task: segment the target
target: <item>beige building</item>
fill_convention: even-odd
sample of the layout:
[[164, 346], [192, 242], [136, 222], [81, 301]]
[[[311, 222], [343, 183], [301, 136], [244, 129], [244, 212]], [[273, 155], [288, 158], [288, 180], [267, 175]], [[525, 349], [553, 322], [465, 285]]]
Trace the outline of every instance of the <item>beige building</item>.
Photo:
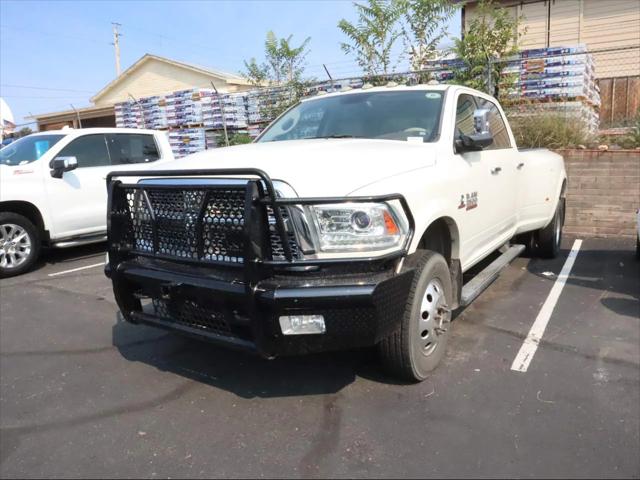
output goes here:
[[[602, 102], [600, 113], [601, 124], [605, 125], [618, 123], [634, 117], [640, 107], [640, 0], [496, 0], [496, 3], [507, 9], [513, 17], [522, 19], [519, 24], [519, 49], [531, 49], [584, 44], [593, 55], [595, 64], [595, 74], [600, 87]], [[462, 31], [477, 12], [477, 1], [470, 1], [462, 9]]]
[[91, 98], [93, 106], [79, 109], [35, 115], [31, 118], [36, 120], [40, 131], [61, 128], [66, 125], [74, 127], [104, 127], [115, 126], [114, 104], [134, 98], [166, 94], [174, 91], [195, 88], [211, 88], [212, 83], [219, 92], [233, 92], [246, 90], [251, 87], [248, 81], [239, 76], [211, 69], [176, 61], [153, 55], [147, 54], [135, 63]]

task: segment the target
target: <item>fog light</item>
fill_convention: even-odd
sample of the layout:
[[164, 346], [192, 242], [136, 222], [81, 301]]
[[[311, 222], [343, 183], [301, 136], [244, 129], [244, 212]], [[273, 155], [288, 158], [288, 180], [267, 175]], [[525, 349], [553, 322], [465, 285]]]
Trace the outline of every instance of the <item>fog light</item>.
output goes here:
[[294, 315], [290, 316], [280, 316], [279, 321], [283, 335], [317, 334], [321, 334], [326, 332], [324, 317], [321, 315]]

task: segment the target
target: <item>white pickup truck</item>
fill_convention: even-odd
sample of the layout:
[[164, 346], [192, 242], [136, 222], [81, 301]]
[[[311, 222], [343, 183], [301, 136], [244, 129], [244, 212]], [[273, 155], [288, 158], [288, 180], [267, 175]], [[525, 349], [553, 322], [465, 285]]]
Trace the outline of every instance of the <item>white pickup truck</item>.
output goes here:
[[[559, 251], [563, 223], [566, 174], [562, 157], [547, 150], [519, 151], [503, 112], [495, 98], [460, 86], [423, 85], [378, 87], [322, 95], [304, 100], [275, 120], [253, 144], [194, 154], [155, 172], [115, 172], [109, 176], [110, 218], [107, 274], [112, 279], [115, 297], [127, 321], [149, 324], [261, 354], [265, 357], [377, 345], [385, 366], [399, 378], [422, 381], [441, 359], [450, 333], [451, 310], [470, 302], [526, 245], [532, 253], [553, 258]], [[471, 281], [463, 286], [463, 273], [497, 250], [504, 253]]]
[[19, 274], [28, 270], [36, 260], [42, 244], [54, 247], [66, 247], [106, 240], [107, 191], [105, 185], [106, 175], [113, 170], [139, 169], [141, 164], [173, 160], [173, 155], [165, 133], [149, 130], [103, 128], [68, 129], [38, 133], [21, 138], [0, 150], [0, 278]]

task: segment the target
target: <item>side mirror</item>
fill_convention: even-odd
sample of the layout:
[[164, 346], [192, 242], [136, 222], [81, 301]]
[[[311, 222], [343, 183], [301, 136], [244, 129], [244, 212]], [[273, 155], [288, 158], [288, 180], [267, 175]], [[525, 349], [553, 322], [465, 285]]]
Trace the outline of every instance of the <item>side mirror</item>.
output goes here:
[[62, 178], [64, 172], [67, 172], [76, 169], [78, 166], [77, 158], [74, 156], [61, 156], [55, 158], [50, 162], [51, 174], [52, 178]]
[[461, 153], [467, 151], [477, 151], [482, 150], [492, 144], [494, 140], [489, 129], [489, 109], [476, 109], [474, 112], [474, 125], [475, 133], [470, 135], [461, 134], [455, 142], [456, 150]]

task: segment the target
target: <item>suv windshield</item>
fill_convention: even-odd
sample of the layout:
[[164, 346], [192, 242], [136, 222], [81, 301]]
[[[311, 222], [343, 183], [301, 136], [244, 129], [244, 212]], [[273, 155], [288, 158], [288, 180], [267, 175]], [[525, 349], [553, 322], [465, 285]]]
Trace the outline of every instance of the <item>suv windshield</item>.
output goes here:
[[377, 91], [352, 93], [315, 99], [302, 102], [288, 111], [263, 133], [257, 142], [265, 142], [319, 138], [360, 138], [431, 142], [438, 136], [439, 122], [444, 92], [423, 90], [383, 92]]
[[39, 159], [43, 155], [55, 144], [65, 136], [63, 135], [29, 135], [13, 142], [0, 150], [0, 164], [15, 166], [27, 164]]

